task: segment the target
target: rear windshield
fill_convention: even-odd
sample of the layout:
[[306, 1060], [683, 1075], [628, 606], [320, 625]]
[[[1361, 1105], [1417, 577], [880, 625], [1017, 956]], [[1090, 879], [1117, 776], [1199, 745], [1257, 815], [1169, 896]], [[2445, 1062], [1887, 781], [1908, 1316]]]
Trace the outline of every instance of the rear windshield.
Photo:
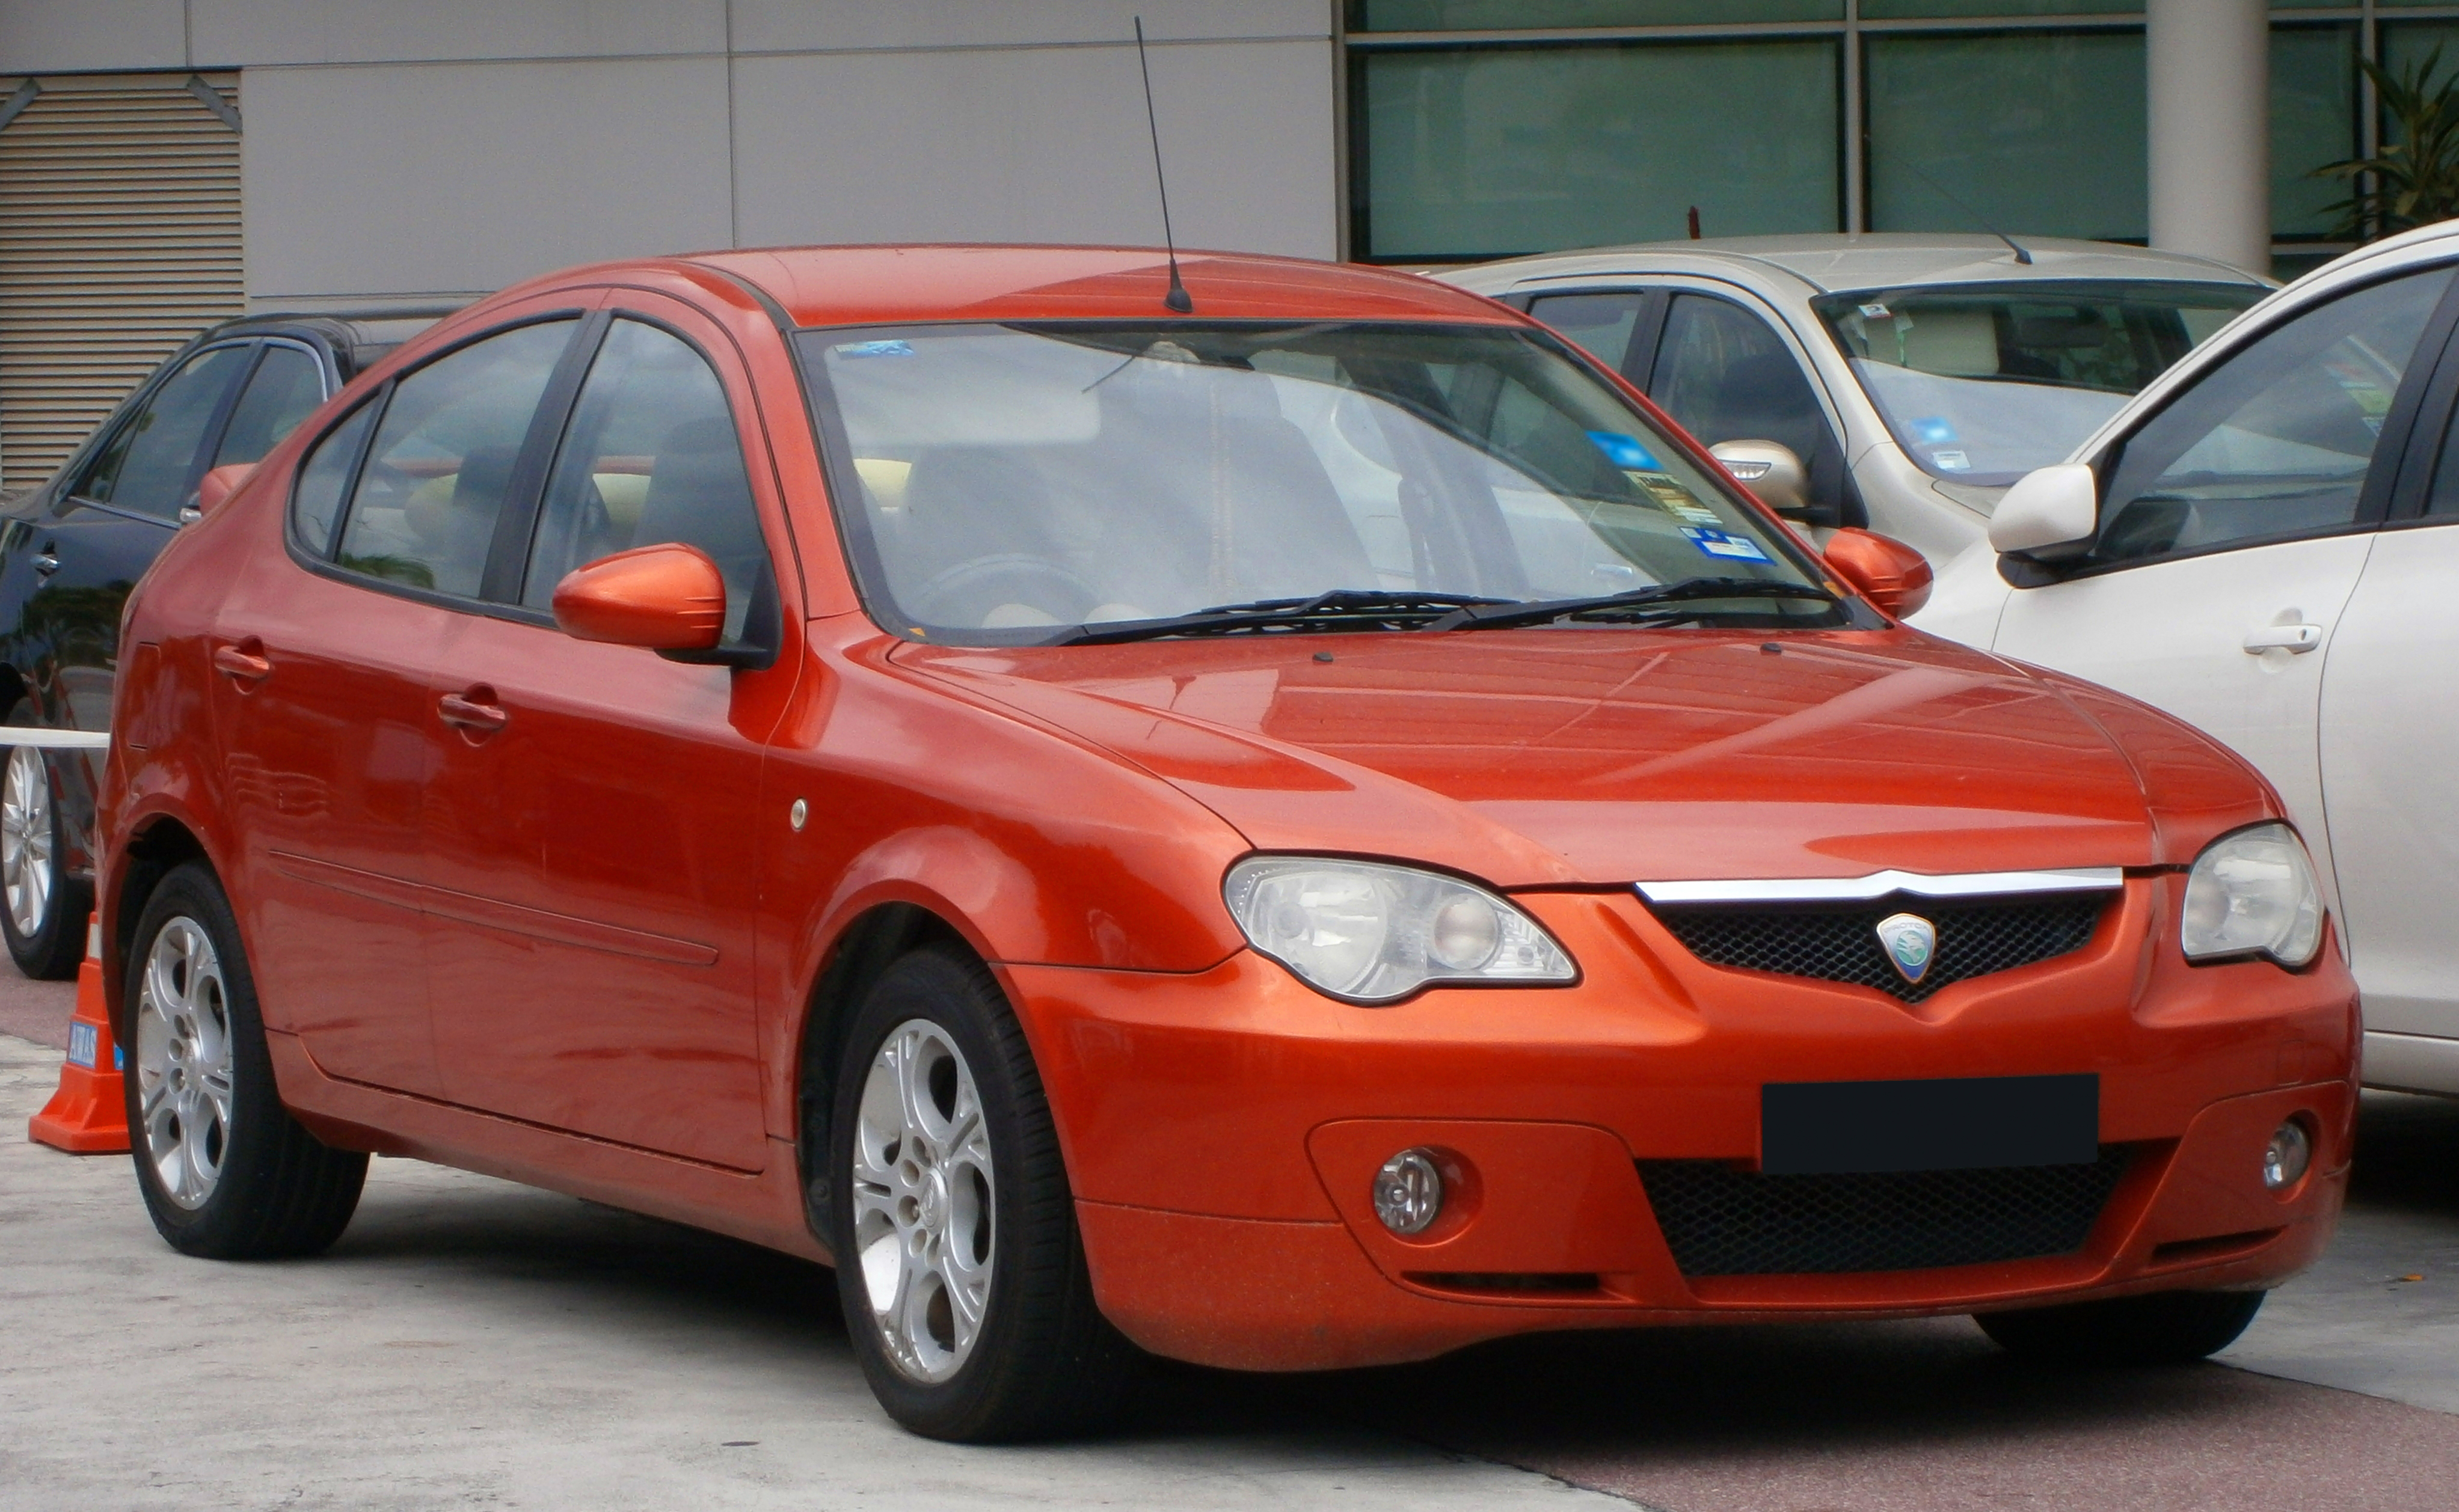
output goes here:
[[[1519, 601], [1606, 595], [1706, 578], [1815, 584], [1806, 556], [1789, 536], [1686, 455], [1647, 415], [1544, 333], [1520, 328], [1335, 324], [1275, 326], [1184, 325], [975, 325], [802, 332], [797, 343], [840, 461], [839, 497], [859, 496], [859, 517], [848, 522], [867, 601], [888, 629], [936, 640], [977, 644], [1063, 640], [1086, 627], [1341, 592], [1446, 594]], [[1763, 597], [1740, 607], [1760, 618], [1818, 624], [1830, 604]]]
[[1867, 290], [1820, 298], [1814, 305], [1903, 451], [1936, 476], [1985, 485], [2007, 484], [2036, 467], [2060, 462], [2136, 392], [2269, 290], [2259, 286], [2154, 282], [2009, 283]]

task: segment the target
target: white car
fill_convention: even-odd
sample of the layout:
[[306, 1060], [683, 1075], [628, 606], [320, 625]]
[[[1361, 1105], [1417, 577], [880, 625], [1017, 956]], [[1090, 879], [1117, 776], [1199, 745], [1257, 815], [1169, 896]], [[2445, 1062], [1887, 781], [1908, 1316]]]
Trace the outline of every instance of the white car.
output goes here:
[[[1654, 243], [1510, 260], [1440, 273], [1441, 279], [1524, 308], [1619, 370], [1704, 443], [1776, 442], [1795, 452], [1806, 480], [1804, 507], [1784, 512], [1817, 530], [1858, 524], [1908, 542], [1941, 567], [1982, 537], [2004, 489], [2032, 468], [2062, 459], [2147, 383], [2274, 287], [2270, 283], [2215, 262], [2099, 242], [1945, 235], [1867, 234], [1744, 238]], [[1777, 503], [1759, 480], [1764, 452], [1729, 452], [1740, 477]]]
[[2459, 222], [2446, 222], [2360, 250], [2292, 284], [2180, 363], [2058, 464], [2023, 478], [1998, 506], [1986, 542], [1944, 571], [1919, 627], [2108, 685], [2149, 702], [2228, 742], [2270, 777], [2298, 823], [2333, 903], [2364, 1001], [2364, 1080], [2371, 1085], [2459, 1095], [2459, 437], [2449, 434], [2459, 382]]

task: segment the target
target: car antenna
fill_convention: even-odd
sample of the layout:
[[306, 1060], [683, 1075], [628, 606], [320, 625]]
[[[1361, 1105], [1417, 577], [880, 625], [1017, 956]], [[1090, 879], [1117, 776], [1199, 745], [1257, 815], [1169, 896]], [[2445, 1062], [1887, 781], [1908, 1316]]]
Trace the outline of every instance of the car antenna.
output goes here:
[[1947, 200], [1988, 233], [2010, 248], [2018, 264], [2030, 265], [2034, 262], [2031, 254], [2009, 236], [1993, 225], [1968, 204], [1912, 162], [1906, 161], [1902, 165]]
[[1154, 158], [1168, 264], [1169, 285], [1164, 301], [1166, 307], [1177, 313], [1185, 314], [1192, 312], [1192, 301], [1183, 283], [1176, 256], [1167, 205], [1166, 178], [1159, 142], [1144, 31], [1140, 14], [1134, 18], [1134, 28]]

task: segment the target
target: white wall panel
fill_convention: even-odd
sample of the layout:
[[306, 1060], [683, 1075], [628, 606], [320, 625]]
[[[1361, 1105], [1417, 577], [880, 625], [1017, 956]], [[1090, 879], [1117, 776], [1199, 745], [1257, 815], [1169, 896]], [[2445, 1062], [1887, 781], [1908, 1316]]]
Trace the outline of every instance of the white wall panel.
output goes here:
[[1148, 40], [1330, 36], [1334, 0], [936, 0], [927, 4], [893, 0], [734, 0], [734, 45], [739, 52], [1102, 42], [1131, 36], [1133, 17], [1142, 13]]
[[531, 275], [595, 259], [724, 246], [729, 240], [725, 62], [714, 58], [251, 70], [245, 76], [244, 195], [250, 299], [260, 304], [304, 297], [491, 290]]
[[254, 67], [271, 64], [665, 54], [725, 51], [725, 0], [193, 0], [194, 49], [198, 59]]
[[105, 70], [114, 71], [184, 67], [187, 62], [181, 0], [0, 0], [0, 74]]
[[[1157, 243], [1162, 238], [1143, 98], [1132, 47], [746, 57], [736, 61], [738, 218], [743, 244], [940, 240]], [[1333, 258], [1337, 251], [1332, 44], [1328, 41], [1183, 45], [1154, 51], [1150, 65], [1180, 244]]]

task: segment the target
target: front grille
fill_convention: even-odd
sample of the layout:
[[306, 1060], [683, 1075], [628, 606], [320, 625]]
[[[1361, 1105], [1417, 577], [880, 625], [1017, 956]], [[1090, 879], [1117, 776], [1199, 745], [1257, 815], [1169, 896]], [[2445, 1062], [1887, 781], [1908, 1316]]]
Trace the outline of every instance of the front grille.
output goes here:
[[2106, 1146], [2091, 1164], [1960, 1170], [1770, 1176], [1710, 1161], [1639, 1161], [1638, 1167], [1656, 1218], [1681, 1271], [1690, 1276], [1832, 1273], [1927, 1269], [2063, 1255], [2080, 1250], [2127, 1162], [2126, 1146]]
[[[1658, 919], [1694, 955], [1710, 964], [1863, 985], [1916, 1004], [1951, 983], [2022, 966], [2078, 950], [2090, 940], [2112, 892], [2095, 891], [1949, 900], [1904, 896], [1850, 904], [1705, 904], [1651, 905]], [[1875, 930], [1881, 920], [1907, 911], [1930, 921], [1937, 934], [1932, 964], [1920, 983], [1907, 982], [1895, 968]]]

